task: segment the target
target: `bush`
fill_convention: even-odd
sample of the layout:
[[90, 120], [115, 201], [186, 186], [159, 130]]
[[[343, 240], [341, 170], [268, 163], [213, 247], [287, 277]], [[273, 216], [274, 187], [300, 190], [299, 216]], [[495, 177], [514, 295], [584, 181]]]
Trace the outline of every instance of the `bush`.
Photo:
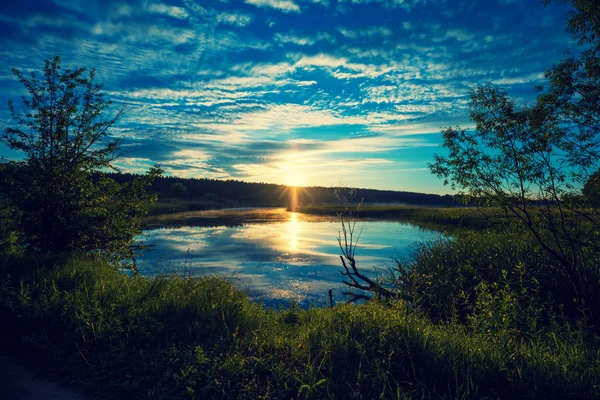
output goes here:
[[[535, 239], [526, 234], [516, 225], [511, 228], [478, 232], [466, 230], [455, 231], [453, 238], [418, 244], [413, 250], [413, 261], [405, 265], [409, 272], [400, 289], [434, 321], [456, 321], [477, 329], [495, 332], [508, 331], [531, 334], [541, 329], [554, 329], [556, 323], [569, 322], [572, 327], [582, 322], [598, 327], [598, 312], [591, 308], [582, 316], [580, 303], [575, 302], [570, 293], [570, 282], [559, 273], [560, 268], [553, 268], [554, 260], [538, 245]], [[588, 277], [598, 276], [594, 265], [588, 265]], [[586, 296], [586, 304], [596, 304], [595, 295]], [[597, 291], [600, 286], [596, 283]]]

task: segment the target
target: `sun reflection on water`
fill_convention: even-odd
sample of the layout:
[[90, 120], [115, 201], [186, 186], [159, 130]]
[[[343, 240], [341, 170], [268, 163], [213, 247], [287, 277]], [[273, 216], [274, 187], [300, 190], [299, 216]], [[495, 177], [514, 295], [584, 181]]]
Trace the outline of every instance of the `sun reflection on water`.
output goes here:
[[287, 224], [288, 236], [289, 240], [288, 241], [288, 247], [290, 252], [298, 253], [299, 249], [299, 245], [298, 238], [300, 231], [300, 225], [297, 213], [291, 212], [290, 219]]

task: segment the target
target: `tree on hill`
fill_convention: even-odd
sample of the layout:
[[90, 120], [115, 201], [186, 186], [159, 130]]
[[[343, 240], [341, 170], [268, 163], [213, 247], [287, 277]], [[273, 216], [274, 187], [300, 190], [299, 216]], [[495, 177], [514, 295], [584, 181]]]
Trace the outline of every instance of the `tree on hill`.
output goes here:
[[109, 131], [121, 115], [123, 109], [113, 114], [107, 113], [111, 102], [106, 100], [101, 91], [102, 85], [95, 83], [95, 72], [92, 68], [86, 76], [84, 68], [62, 70], [59, 56], [46, 60], [42, 78], [38, 78], [34, 72], [27, 75], [16, 69], [12, 70], [28, 92], [28, 96], [23, 96], [21, 108], [9, 100], [9, 108], [16, 125], [5, 129], [0, 138], [9, 148], [24, 152], [24, 160], [7, 163], [3, 168], [13, 172], [4, 175], [2, 187], [6, 202], [19, 212], [18, 229], [27, 248], [34, 251], [85, 251], [96, 250], [109, 254], [121, 256], [130, 253], [128, 245], [134, 236], [140, 232], [141, 219], [154, 197], [146, 192], [146, 188], [161, 171], [155, 166], [143, 177], [121, 186], [104, 175], [107, 170], [114, 169], [113, 161], [120, 156], [120, 141], [111, 137]]

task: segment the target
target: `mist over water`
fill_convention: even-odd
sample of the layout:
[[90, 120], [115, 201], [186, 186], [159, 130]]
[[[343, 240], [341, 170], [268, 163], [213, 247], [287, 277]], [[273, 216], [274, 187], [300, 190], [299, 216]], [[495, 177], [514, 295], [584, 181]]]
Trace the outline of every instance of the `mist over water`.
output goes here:
[[[196, 226], [169, 227], [147, 230], [137, 239], [152, 247], [137, 261], [142, 275], [175, 274], [185, 276], [215, 275], [232, 279], [238, 286], [247, 291], [252, 300], [261, 301], [268, 306], [288, 305], [293, 301], [304, 307], [312, 305], [323, 306], [329, 303], [328, 290], [333, 289], [334, 302], [343, 302], [347, 298], [341, 293], [348, 289], [342, 284], [340, 253], [337, 238], [342, 225], [335, 219], [315, 219], [296, 213], [284, 212], [277, 220], [269, 222], [263, 219], [249, 218], [218, 218], [194, 220]], [[359, 267], [366, 271], [389, 268], [394, 265], [392, 257], [407, 255], [410, 245], [416, 242], [438, 238], [441, 234], [406, 223], [383, 221], [357, 221], [356, 234], [361, 233], [356, 254]]]

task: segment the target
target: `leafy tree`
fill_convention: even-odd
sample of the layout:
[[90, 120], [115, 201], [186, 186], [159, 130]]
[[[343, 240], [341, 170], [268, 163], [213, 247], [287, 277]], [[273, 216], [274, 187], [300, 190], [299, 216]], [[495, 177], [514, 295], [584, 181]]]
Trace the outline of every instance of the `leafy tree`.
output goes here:
[[592, 207], [600, 207], [600, 170], [596, 171], [584, 185], [582, 192], [585, 197]]
[[174, 182], [169, 188], [169, 195], [170, 197], [179, 198], [184, 198], [188, 197], [188, 192], [187, 188], [183, 183], [179, 182]]
[[115, 169], [112, 162], [121, 155], [118, 139], [111, 138], [109, 130], [122, 114], [122, 109], [112, 115], [107, 112], [112, 102], [106, 100], [101, 91], [102, 85], [95, 83], [95, 72], [93, 68], [86, 76], [86, 68], [61, 70], [61, 61], [58, 56], [46, 61], [41, 79], [34, 73], [27, 75], [16, 69], [12, 70], [28, 91], [28, 96], [22, 96], [22, 107], [18, 108], [10, 100], [9, 109], [17, 125], [6, 129], [0, 136], [0, 140], [11, 148], [24, 153], [24, 160], [4, 164], [4, 169], [12, 172], [4, 174], [3, 189], [7, 202], [18, 211], [21, 217], [18, 223], [24, 242], [30, 249], [41, 251], [99, 250], [114, 255], [124, 255], [130, 251], [127, 245], [140, 230], [141, 220], [154, 196], [144, 190], [161, 171], [155, 166], [142, 178], [128, 184], [120, 185], [105, 176], [105, 170]]
[[600, 41], [600, 9], [597, 0], [544, 0], [544, 5], [548, 5], [554, 2], [560, 1], [564, 4], [570, 4], [572, 8], [567, 13], [567, 31], [573, 35], [580, 45], [591, 44], [597, 49]]
[[[600, 327], [600, 230], [596, 208], [590, 207], [597, 192], [598, 173], [594, 174], [600, 165], [600, 111], [599, 8], [596, 0], [573, 0], [573, 10], [567, 15], [570, 31], [585, 48], [576, 56], [568, 56], [546, 72], [547, 84], [540, 88], [535, 104], [521, 107], [502, 89], [488, 85], [475, 87], [471, 92], [470, 116], [475, 125], [475, 129], [447, 128], [442, 133], [446, 155], [436, 155], [429, 169], [454, 188], [464, 200], [503, 209], [511, 221], [517, 221], [517, 226], [504, 231], [505, 236], [518, 231], [522, 243], [538, 246], [530, 251], [536, 262], [524, 256], [513, 257], [508, 250], [499, 255], [492, 245], [488, 256], [481, 261], [483, 245], [474, 243], [471, 238], [440, 244], [416, 253], [417, 258], [411, 268], [406, 269], [399, 261], [386, 286], [358, 271], [354, 257], [353, 224], [349, 230], [342, 219], [343, 239], [340, 243], [347, 285], [386, 298], [404, 298], [422, 306], [436, 296], [442, 299], [438, 304], [451, 297], [457, 302], [450, 307], [442, 307], [447, 318], [452, 318], [453, 306], [481, 312], [482, 301], [493, 291], [507, 295], [487, 303], [492, 308], [515, 295], [513, 304], [525, 304], [528, 297], [542, 292], [548, 296], [537, 300], [550, 302], [556, 313], [578, 318], [583, 315], [591, 322]], [[482, 278], [495, 273], [494, 261], [503, 257], [509, 264], [499, 267], [507, 271], [504, 284]], [[463, 272], [457, 279], [449, 278], [444, 263], [450, 263], [448, 269], [466, 271], [474, 275], [470, 285], [460, 283], [467, 278]], [[457, 296], [448, 296], [444, 288], [456, 289]], [[474, 254], [471, 261], [465, 256], [469, 251]]]
[[569, 56], [545, 73], [548, 84], [541, 88], [534, 106], [519, 108], [504, 90], [490, 86], [477, 86], [471, 93], [470, 114], [476, 129], [447, 128], [442, 132], [447, 155], [436, 156], [430, 170], [466, 197], [480, 199], [485, 205], [500, 207], [523, 224], [526, 229], [553, 260], [548, 266], [555, 271], [557, 282], [564, 282], [577, 307], [589, 310], [597, 310], [597, 294], [600, 272], [597, 268], [600, 238], [597, 216], [579, 196], [580, 189], [594, 180], [592, 174], [600, 164], [600, 101], [599, 14], [597, 2], [573, 0], [573, 10], [568, 13], [569, 30], [586, 48], [577, 56]]

